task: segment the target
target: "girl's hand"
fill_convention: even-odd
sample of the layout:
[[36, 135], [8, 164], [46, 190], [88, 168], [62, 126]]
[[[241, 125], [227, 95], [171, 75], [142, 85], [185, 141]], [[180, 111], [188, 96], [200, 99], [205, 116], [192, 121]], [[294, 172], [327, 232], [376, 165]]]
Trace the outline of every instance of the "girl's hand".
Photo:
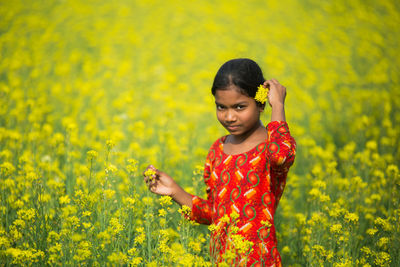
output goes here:
[[[178, 186], [174, 180], [169, 176], [163, 172], [156, 169], [153, 165], [149, 165], [143, 174], [144, 176], [144, 180], [148, 186], [150, 191], [156, 194], [163, 195], [171, 196], [175, 194], [176, 189]], [[148, 175], [150, 176], [145, 176]]]
[[264, 82], [264, 87], [269, 88], [268, 95], [268, 101], [271, 107], [278, 105], [284, 106], [284, 103], [286, 95], [286, 88], [279, 83], [276, 79], [271, 79]]

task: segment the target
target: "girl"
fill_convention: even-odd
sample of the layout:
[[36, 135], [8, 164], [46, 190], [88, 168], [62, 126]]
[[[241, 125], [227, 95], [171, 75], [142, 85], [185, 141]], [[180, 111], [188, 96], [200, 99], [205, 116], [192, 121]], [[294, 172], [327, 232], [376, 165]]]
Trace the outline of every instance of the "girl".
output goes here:
[[[155, 173], [152, 178], [145, 176], [145, 180], [152, 192], [161, 195], [169, 195], [178, 203], [192, 208], [188, 219], [205, 224], [211, 224], [210, 250], [217, 263], [224, 262], [230, 265], [249, 266], [281, 266], [281, 259], [277, 249], [274, 221], [274, 214], [285, 186], [287, 173], [294, 160], [296, 145], [295, 140], [291, 136], [285, 119], [284, 104], [287, 89], [274, 79], [265, 80], [259, 66], [251, 59], [233, 59], [223, 64], [216, 74], [212, 88], [212, 93], [215, 98], [217, 119], [230, 134], [216, 140], [210, 149], [205, 164], [204, 173], [207, 195], [207, 199], [192, 195], [183, 190], [171, 177], [151, 165], [147, 167], [146, 172]], [[260, 120], [260, 115], [264, 109], [267, 98], [271, 109], [271, 121], [265, 128]]]

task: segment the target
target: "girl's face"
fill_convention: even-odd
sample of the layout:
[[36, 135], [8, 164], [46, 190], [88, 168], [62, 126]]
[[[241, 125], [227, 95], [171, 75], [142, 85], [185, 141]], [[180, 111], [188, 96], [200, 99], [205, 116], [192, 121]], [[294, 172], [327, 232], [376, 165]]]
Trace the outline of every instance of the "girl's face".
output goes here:
[[244, 136], [251, 131], [255, 129], [259, 126], [260, 114], [263, 109], [257, 105], [254, 99], [241, 93], [238, 87], [234, 85], [230, 85], [227, 89], [221, 90], [216, 90], [215, 95], [216, 111], [219, 122], [228, 130], [231, 135], [238, 136]]

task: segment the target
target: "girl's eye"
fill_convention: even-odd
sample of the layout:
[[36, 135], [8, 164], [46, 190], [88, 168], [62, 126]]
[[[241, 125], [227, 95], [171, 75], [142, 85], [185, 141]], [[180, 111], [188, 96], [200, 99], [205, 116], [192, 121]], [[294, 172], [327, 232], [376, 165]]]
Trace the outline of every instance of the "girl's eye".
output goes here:
[[223, 110], [223, 106], [219, 105], [217, 105], [217, 110]]
[[246, 107], [242, 105], [238, 105], [236, 108], [237, 110], [241, 110], [245, 108]]

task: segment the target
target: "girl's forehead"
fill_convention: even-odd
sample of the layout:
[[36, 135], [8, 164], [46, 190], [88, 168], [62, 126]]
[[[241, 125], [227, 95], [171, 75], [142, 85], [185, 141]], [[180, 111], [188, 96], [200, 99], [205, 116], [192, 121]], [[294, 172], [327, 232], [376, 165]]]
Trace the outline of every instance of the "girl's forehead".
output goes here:
[[223, 89], [216, 90], [215, 96], [215, 100], [218, 102], [231, 102], [248, 101], [252, 99], [252, 98], [242, 93], [238, 87], [233, 85]]

